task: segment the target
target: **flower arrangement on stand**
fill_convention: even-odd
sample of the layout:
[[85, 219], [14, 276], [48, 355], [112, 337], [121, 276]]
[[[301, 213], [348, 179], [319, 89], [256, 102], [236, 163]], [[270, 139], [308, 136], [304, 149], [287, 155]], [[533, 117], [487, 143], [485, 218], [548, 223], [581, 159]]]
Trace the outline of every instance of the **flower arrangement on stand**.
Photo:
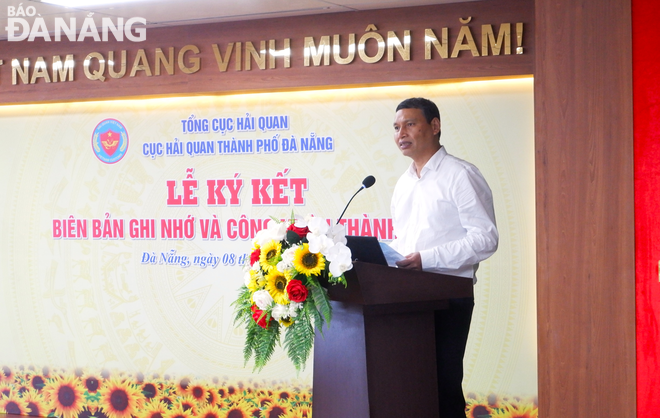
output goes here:
[[255, 238], [249, 260], [245, 267], [244, 285], [240, 289], [239, 297], [233, 303], [235, 310], [235, 324], [243, 324], [247, 330], [244, 351], [245, 362], [254, 357], [254, 370], [260, 370], [267, 364], [282, 336], [284, 349], [297, 370], [303, 369], [313, 346], [315, 329], [322, 330], [324, 324], [330, 325], [332, 310], [324, 283], [346, 285], [344, 272], [352, 268], [351, 251], [346, 245], [344, 225], [329, 226], [325, 219], [309, 216], [304, 219], [297, 219], [293, 217], [286, 223], [273, 218], [267, 228], [260, 231]]

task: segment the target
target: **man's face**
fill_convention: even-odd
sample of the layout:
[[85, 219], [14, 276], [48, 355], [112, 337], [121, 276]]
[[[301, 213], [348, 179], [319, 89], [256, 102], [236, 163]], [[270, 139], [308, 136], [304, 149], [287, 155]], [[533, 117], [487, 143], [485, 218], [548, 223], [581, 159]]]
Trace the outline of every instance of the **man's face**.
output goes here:
[[421, 109], [400, 109], [396, 114], [394, 124], [394, 139], [397, 146], [405, 156], [412, 158], [413, 160], [430, 158], [439, 148], [438, 135], [440, 131], [440, 123], [439, 119], [435, 118], [428, 124]]

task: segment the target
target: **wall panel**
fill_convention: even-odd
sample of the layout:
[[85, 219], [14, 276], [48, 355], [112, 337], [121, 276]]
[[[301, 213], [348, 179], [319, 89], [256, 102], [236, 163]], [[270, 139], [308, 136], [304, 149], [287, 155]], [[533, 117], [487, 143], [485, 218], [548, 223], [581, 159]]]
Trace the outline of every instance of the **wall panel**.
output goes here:
[[631, 45], [630, 3], [624, 0], [602, 2], [566, 0], [559, 1], [537, 0], [536, 5], [535, 129], [536, 133], [538, 291], [539, 357], [539, 415], [545, 417], [567, 417], [590, 416], [635, 417], [635, 374], [633, 168]]
[[[429, 80], [520, 75], [530, 74], [533, 67], [534, 40], [533, 11], [529, 0], [499, 0], [333, 14], [148, 29], [145, 42], [119, 42], [112, 38], [107, 42], [96, 42], [89, 37], [82, 42], [47, 42], [40, 38], [32, 42], [1, 42], [0, 58], [0, 103], [20, 103], [41, 101], [78, 100], [156, 95], [201, 94], [300, 88]], [[334, 61], [332, 52], [327, 64], [305, 66], [304, 50], [306, 37], [314, 37], [315, 47], [320, 47], [322, 37], [327, 36], [331, 44], [335, 34], [340, 35], [341, 57], [347, 57], [348, 35], [354, 34], [357, 43], [367, 31], [380, 33], [386, 41], [391, 31], [401, 40], [406, 30], [411, 31], [410, 61], [404, 61], [396, 50], [390, 63], [387, 51], [377, 63], [367, 63], [360, 59], [359, 52], [351, 63], [342, 65]], [[45, 77], [34, 78], [31, 69], [26, 84], [17, 79], [17, 85], [12, 84], [12, 60], [30, 60], [33, 69], [40, 56], [49, 67], [57, 54], [63, 62], [68, 54], [74, 55], [75, 75], [74, 81], [46, 83]], [[112, 78], [107, 67], [103, 73], [105, 81], [91, 80], [83, 73], [83, 62], [90, 53], [97, 52], [109, 61], [110, 50], [114, 53], [114, 70], [119, 72], [121, 50], [127, 50], [127, 72], [122, 78]], [[285, 37], [290, 39], [291, 56], [290, 67], [285, 69], [283, 57], [275, 57], [275, 68], [270, 68], [267, 56], [264, 69], [259, 69], [254, 59], [250, 57], [250, 69], [246, 70], [246, 45], [248, 41], [259, 51], [263, 40], [269, 49], [269, 40], [275, 40], [275, 50], [283, 50]], [[503, 47], [496, 57], [490, 48], [487, 56], [482, 56], [482, 25], [491, 25], [496, 39], [503, 23], [511, 24], [511, 53], [507, 55]], [[432, 29], [440, 39], [443, 28], [447, 28], [449, 57], [442, 59], [434, 49], [431, 59], [425, 59], [425, 29]], [[174, 67], [172, 76], [161, 67], [161, 75], [156, 75], [155, 54], [158, 47], [169, 57], [169, 48], [174, 48]], [[470, 50], [463, 50], [451, 58], [462, 29], [467, 26], [475, 42], [477, 56]], [[178, 67], [179, 52], [187, 45], [195, 45], [200, 52], [188, 51], [182, 57], [184, 66], [193, 68], [192, 59], [199, 59], [200, 70], [189, 75]], [[213, 48], [214, 43], [224, 60], [231, 42], [232, 50], [225, 71], [220, 71]], [[368, 56], [376, 56], [376, 39], [365, 41]], [[135, 65], [149, 65], [152, 76], [141, 70], [131, 71]], [[100, 71], [97, 58], [92, 58], [91, 71]], [[137, 60], [139, 49], [143, 50], [147, 60]], [[518, 39], [516, 23], [522, 23], [522, 33]], [[518, 42], [522, 42], [523, 54], [516, 54]], [[467, 38], [462, 36], [459, 45], [467, 45]], [[240, 60], [236, 52], [237, 48], [241, 50]]]

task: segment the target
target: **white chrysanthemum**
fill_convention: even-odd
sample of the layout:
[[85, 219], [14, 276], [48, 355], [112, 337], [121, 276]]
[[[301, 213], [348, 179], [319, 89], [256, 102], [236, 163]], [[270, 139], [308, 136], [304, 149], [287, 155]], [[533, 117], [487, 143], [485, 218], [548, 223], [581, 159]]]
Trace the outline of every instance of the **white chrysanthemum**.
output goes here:
[[267, 290], [259, 290], [254, 293], [252, 297], [253, 301], [257, 306], [260, 310], [265, 310], [269, 308], [273, 302], [273, 298]]
[[292, 269], [294, 266], [293, 264], [295, 252], [299, 245], [295, 245], [285, 250], [282, 254], [282, 260], [277, 264], [277, 268], [280, 272], [285, 273]]
[[272, 318], [278, 321], [282, 318], [290, 316], [289, 315], [289, 309], [288, 307], [284, 305], [276, 304], [271, 313]]
[[298, 311], [303, 308], [303, 303], [294, 302], [290, 302], [288, 306], [288, 316], [292, 318], [294, 318], [298, 316]]
[[252, 276], [249, 271], [244, 274], [244, 283], [246, 287], [249, 286], [252, 279]]
[[282, 260], [291, 263], [293, 263], [295, 252], [299, 246], [300, 245], [294, 245], [287, 249], [282, 253]]
[[293, 265], [284, 261], [280, 261], [276, 266], [276, 268], [279, 272], [284, 273], [285, 273], [292, 268]]

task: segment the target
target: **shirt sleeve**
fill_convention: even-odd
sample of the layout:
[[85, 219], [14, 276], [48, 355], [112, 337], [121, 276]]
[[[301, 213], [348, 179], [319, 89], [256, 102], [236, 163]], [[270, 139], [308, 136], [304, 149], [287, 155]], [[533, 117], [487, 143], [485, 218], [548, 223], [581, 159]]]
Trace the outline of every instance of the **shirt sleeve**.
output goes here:
[[453, 240], [431, 248], [420, 251], [423, 269], [446, 270], [459, 270], [476, 265], [490, 256], [495, 252], [498, 246], [499, 236], [496, 226], [493, 203], [492, 193], [486, 181], [476, 167], [471, 166], [458, 173], [452, 193], [452, 197], [457, 208], [460, 222], [465, 231], [465, 235], [459, 239]]

